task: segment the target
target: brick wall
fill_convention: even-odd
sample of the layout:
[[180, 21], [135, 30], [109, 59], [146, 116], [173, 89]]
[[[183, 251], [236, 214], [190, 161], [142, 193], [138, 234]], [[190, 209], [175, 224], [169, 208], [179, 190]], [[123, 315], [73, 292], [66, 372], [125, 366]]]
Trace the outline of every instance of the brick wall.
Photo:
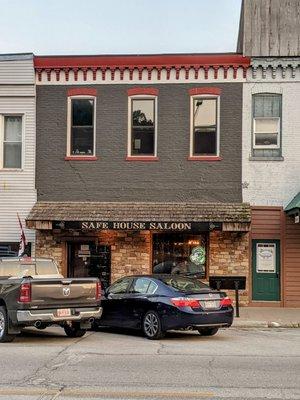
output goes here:
[[[220, 155], [223, 161], [213, 162], [188, 161], [190, 138], [190, 100], [189, 91], [192, 87], [211, 86], [207, 84], [159, 84], [154, 87], [159, 90], [157, 121], [158, 125], [157, 140], [158, 162], [133, 162], [125, 161], [127, 150], [128, 120], [128, 99], [127, 90], [134, 85], [94, 85], [88, 86], [97, 89], [96, 118], [96, 155], [100, 158], [93, 162], [65, 162], [67, 134], [67, 90], [74, 86], [49, 85], [37, 86], [37, 170], [36, 184], [38, 191], [38, 200], [51, 201], [146, 201], [171, 201], [240, 202], [242, 198], [241, 179], [242, 111], [242, 83], [216, 83], [212, 86], [222, 89], [220, 100]], [[232, 148], [235, 152], [233, 158]]]
[[[209, 275], [231, 275], [246, 276], [246, 290], [240, 292], [240, 305], [247, 305], [249, 302], [249, 235], [245, 234], [228, 232], [211, 232], [210, 235], [209, 262]], [[233, 301], [234, 299], [234, 291], [226, 291]]]

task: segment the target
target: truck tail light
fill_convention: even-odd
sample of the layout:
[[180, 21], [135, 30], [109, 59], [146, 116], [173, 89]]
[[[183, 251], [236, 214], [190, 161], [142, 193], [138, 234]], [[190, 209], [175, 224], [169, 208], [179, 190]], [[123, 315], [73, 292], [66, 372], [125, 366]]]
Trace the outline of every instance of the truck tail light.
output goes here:
[[171, 300], [172, 304], [180, 308], [187, 307], [196, 308], [200, 308], [200, 305], [199, 300], [191, 298], [172, 298]]
[[227, 307], [232, 306], [232, 302], [230, 298], [227, 296], [221, 299], [221, 304], [220, 302], [221, 307]]
[[19, 298], [18, 302], [19, 301], [21, 303], [30, 303], [32, 299], [31, 298], [31, 284], [29, 283], [22, 283], [20, 287]]
[[100, 300], [101, 296], [101, 283], [99, 280], [96, 284], [96, 300]]

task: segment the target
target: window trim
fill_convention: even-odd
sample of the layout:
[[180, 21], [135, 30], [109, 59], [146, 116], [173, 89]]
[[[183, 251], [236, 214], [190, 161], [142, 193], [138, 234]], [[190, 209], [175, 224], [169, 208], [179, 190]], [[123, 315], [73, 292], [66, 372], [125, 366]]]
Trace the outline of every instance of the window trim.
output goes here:
[[[92, 161], [97, 160], [96, 153], [96, 104], [97, 100], [96, 96], [87, 95], [83, 95], [79, 94], [81, 95], [76, 95], [68, 96], [67, 105], [67, 140], [66, 153], [65, 160], [67, 161], [71, 160], [78, 161]], [[72, 118], [72, 100], [86, 100], [86, 99], [94, 101], [93, 120], [93, 155], [85, 155], [71, 154], [71, 140]]]
[[[210, 94], [197, 94], [195, 95], [190, 95], [190, 136], [189, 151], [189, 155], [188, 160], [193, 161], [219, 161], [223, 159], [220, 156], [220, 95]], [[198, 155], [194, 154], [194, 100], [201, 99], [203, 100], [208, 99], [216, 99], [216, 130], [217, 128], [216, 137], [216, 154], [210, 155]]]
[[[282, 161], [282, 154], [282, 107], [283, 97], [282, 93], [274, 92], [256, 92], [251, 94], [251, 107], [252, 105], [251, 114], [251, 156], [250, 158], [255, 160], [257, 158], [263, 161], [263, 160], [268, 161], [268, 158], [272, 157], [272, 161], [275, 159]], [[269, 119], [274, 118], [272, 119], [278, 118], [278, 146], [259, 146], [255, 145], [255, 120], [264, 118]], [[280, 117], [254, 117], [254, 106], [255, 98], [262, 95], [276, 96], [280, 96]], [[258, 156], [254, 155], [254, 150], [278, 150], [280, 154], [276, 156]]]
[[[158, 96], [149, 94], [140, 94], [128, 96], [128, 123], [127, 146], [127, 152], [126, 161], [158, 161], [157, 151], [158, 121]], [[145, 100], [154, 100], [154, 155], [133, 155], [132, 152], [132, 103], [134, 99]]]
[[[24, 167], [25, 153], [25, 113], [16, 113], [12, 112], [14, 113], [0, 113], [0, 170], [1, 172], [8, 171], [23, 171]], [[5, 168], [4, 165], [4, 139], [5, 121], [5, 117], [11, 117], [9, 116], [20, 117], [21, 117], [22, 128], [21, 147], [21, 166], [19, 167], [15, 167]]]

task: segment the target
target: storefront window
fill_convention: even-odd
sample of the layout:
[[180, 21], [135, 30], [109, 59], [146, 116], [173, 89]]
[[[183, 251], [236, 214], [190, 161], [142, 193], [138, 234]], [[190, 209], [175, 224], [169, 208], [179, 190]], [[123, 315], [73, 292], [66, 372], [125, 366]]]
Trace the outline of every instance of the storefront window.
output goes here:
[[181, 274], [193, 276], [194, 275], [201, 278], [206, 278], [207, 242], [207, 234], [195, 234], [173, 233], [171, 234], [153, 234], [153, 273], [168, 273]]

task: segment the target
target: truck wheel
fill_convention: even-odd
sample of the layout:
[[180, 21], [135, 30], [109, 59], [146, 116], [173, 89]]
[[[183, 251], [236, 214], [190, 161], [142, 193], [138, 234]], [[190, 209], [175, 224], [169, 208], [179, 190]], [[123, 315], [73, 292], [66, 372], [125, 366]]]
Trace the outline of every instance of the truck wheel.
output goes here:
[[160, 339], [164, 337], [165, 333], [162, 329], [160, 318], [158, 314], [154, 311], [148, 311], [145, 315], [143, 319], [142, 327], [144, 335], [149, 339], [155, 340]]
[[73, 323], [70, 325], [65, 325], [64, 328], [65, 332], [68, 337], [77, 338], [84, 336], [86, 332], [86, 329], [81, 329], [79, 323]]
[[201, 336], [212, 336], [214, 335], [218, 332], [219, 328], [201, 328], [203, 329], [198, 329], [198, 333], [199, 332]]
[[8, 334], [8, 320], [7, 313], [5, 307], [1, 306], [0, 306], [0, 343], [11, 342], [15, 339], [15, 335]]

